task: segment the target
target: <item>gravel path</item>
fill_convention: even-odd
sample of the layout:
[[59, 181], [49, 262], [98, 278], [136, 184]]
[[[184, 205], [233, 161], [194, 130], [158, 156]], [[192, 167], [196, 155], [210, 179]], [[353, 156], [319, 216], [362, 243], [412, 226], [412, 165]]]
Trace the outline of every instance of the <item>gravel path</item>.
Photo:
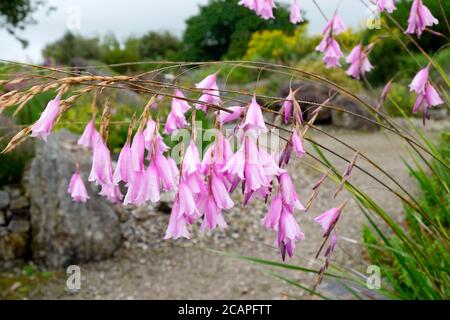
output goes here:
[[[81, 265], [82, 287], [78, 293], [71, 293], [65, 290], [65, 274], [34, 291], [29, 298], [98, 299], [267, 299], [311, 298], [303, 292], [261, 272], [256, 265], [212, 252], [207, 249], [212, 249], [281, 261], [278, 250], [272, 246], [276, 235], [262, 228], [259, 223], [268, 206], [260, 201], [255, 201], [247, 208], [236, 207], [225, 214], [230, 227], [225, 231], [202, 234], [196, 229], [191, 232], [192, 241], [161, 241], [169, 216], [155, 210], [134, 212], [135, 222], [134, 231], [146, 235], [137, 242], [129, 242], [109, 261]], [[414, 184], [410, 180], [399, 157], [407, 155], [407, 151], [396, 137], [379, 132], [371, 133], [352, 132], [322, 127], [327, 131], [339, 137], [367, 155], [407, 187], [408, 191], [415, 192]], [[321, 229], [312, 219], [320, 213], [351, 198], [345, 190], [333, 201], [332, 196], [337, 186], [330, 181], [326, 181], [321, 188], [319, 196], [309, 213], [295, 213], [306, 238], [297, 247], [295, 256], [289, 263], [317, 268], [321, 267], [314, 256], [321, 242]], [[362, 225], [367, 221], [351, 199], [337, 227], [340, 238], [333, 260], [337, 265], [365, 272], [367, 265], [360, 242]], [[382, 203], [389, 213], [400, 219], [403, 210], [399, 201], [376, 182], [354, 169], [350, 181]], [[321, 174], [310, 167], [316, 164], [306, 157], [302, 160], [292, 162], [289, 169], [304, 204], [311, 193], [311, 187]], [[315, 139], [351, 159], [354, 153], [341, 147], [334, 141], [323, 135], [316, 135]], [[321, 288], [328, 295], [342, 298], [347, 296], [342, 288], [333, 283], [324, 282]], [[311, 286], [316, 278], [298, 272], [282, 272], [306, 286]], [[389, 185], [394, 185], [360, 160], [359, 163]], [[338, 167], [344, 170], [345, 162], [332, 158]], [[238, 194], [235, 202], [241, 202]]]

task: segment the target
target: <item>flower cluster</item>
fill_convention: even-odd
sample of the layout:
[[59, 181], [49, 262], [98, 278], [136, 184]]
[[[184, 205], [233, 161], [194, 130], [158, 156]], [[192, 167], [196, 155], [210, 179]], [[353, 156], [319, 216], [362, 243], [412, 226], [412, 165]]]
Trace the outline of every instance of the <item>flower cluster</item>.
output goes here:
[[346, 30], [344, 23], [342, 19], [339, 15], [335, 14], [328, 22], [325, 27], [323, 31], [323, 39], [316, 48], [317, 51], [324, 53], [324, 62], [327, 68], [335, 67], [339, 67], [340, 63], [339, 61], [343, 54], [340, 48], [339, 43], [335, 40], [334, 36]]
[[[293, 123], [291, 138], [280, 155], [268, 151], [261, 142], [261, 137], [269, 132], [261, 108], [255, 95], [248, 105], [222, 108], [216, 114], [216, 135], [214, 143], [209, 146], [202, 157], [196, 143], [195, 113], [201, 110], [208, 113], [209, 107], [221, 105], [220, 91], [217, 84], [217, 74], [212, 74], [196, 85], [201, 94], [193, 109], [180, 89], [174, 92], [170, 111], [162, 131], [158, 120], [152, 119], [148, 108], [154, 108], [155, 97], [144, 108], [138, 128], [134, 131], [135, 117], [131, 121], [127, 138], [119, 154], [117, 162], [113, 163], [107, 141], [108, 107], [103, 110], [101, 129], [97, 131], [94, 116], [88, 123], [77, 143], [92, 152], [92, 165], [88, 180], [99, 187], [99, 194], [112, 202], [139, 206], [160, 201], [160, 192], [174, 191], [174, 203], [164, 239], [190, 238], [189, 226], [197, 222], [201, 223], [201, 231], [227, 227], [224, 211], [236, 206], [231, 195], [241, 184], [244, 206], [258, 198], [271, 202], [269, 209], [262, 221], [263, 227], [277, 232], [276, 243], [284, 260], [286, 256], [293, 257], [296, 242], [305, 238], [295, 217], [295, 210], [305, 211], [289, 173], [283, 168], [289, 163], [292, 152], [300, 158], [306, 154], [303, 143], [302, 112], [292, 89], [283, 106], [285, 124]], [[47, 139], [60, 111], [59, 96], [50, 102], [38, 121], [32, 127], [32, 135]], [[168, 154], [169, 148], [164, 142], [160, 132], [173, 135], [179, 130], [190, 125], [191, 139], [186, 148], [182, 148], [180, 165], [176, 164], [175, 160]], [[68, 191], [74, 201], [84, 203], [90, 198], [81, 177], [77, 163], [77, 169], [70, 180]], [[222, 131], [222, 125], [236, 122], [230, 137]], [[231, 139], [238, 139], [238, 150], [233, 150]], [[185, 117], [189, 110], [192, 121], [191, 126]]]
[[424, 121], [429, 118], [428, 108], [439, 105], [444, 103], [437, 91], [430, 82], [429, 77], [429, 64], [428, 66], [419, 71], [412, 81], [409, 86], [411, 91], [415, 91], [417, 95], [415, 103], [413, 108], [413, 112], [416, 113], [421, 109], [423, 113]]

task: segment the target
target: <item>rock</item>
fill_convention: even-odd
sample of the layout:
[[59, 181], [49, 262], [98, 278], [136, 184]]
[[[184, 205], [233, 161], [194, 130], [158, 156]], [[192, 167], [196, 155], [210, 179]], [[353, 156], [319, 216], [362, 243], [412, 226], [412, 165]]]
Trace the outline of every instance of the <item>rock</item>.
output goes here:
[[435, 107], [433, 108], [429, 108], [428, 112], [429, 112], [431, 119], [438, 120], [442, 120], [447, 118], [448, 116], [448, 109], [444, 107]]
[[[364, 117], [369, 119], [374, 120], [370, 113], [359, 103], [353, 100], [347, 98], [343, 96], [339, 96], [336, 100], [335, 103], [338, 107], [350, 112], [355, 113], [351, 114], [343, 111], [333, 110], [331, 111], [332, 117], [332, 123], [337, 126], [355, 130], [375, 130], [379, 128], [378, 125], [361, 117]], [[367, 101], [370, 105], [371, 103], [369, 97], [359, 96], [363, 101]], [[355, 114], [360, 115], [358, 116], [353, 115]]]
[[[115, 206], [99, 195], [97, 187], [87, 181], [87, 175], [90, 169], [91, 156], [88, 150], [80, 149], [75, 153], [75, 150], [82, 147], [76, 145], [77, 137], [66, 130], [62, 130], [50, 136], [47, 143], [39, 140], [36, 144], [36, 156], [32, 161], [28, 175], [28, 184], [27, 189], [30, 196], [30, 208], [32, 231], [32, 240], [31, 247], [33, 259], [50, 267], [56, 268], [83, 262], [98, 261], [111, 257], [120, 245], [121, 235], [119, 220], [115, 211]], [[74, 171], [76, 156], [79, 162], [81, 174], [86, 184], [90, 198], [87, 203], [74, 203], [67, 191], [68, 183]]]
[[156, 205], [156, 209], [161, 212], [166, 214], [170, 214], [172, 210], [173, 202], [173, 200], [175, 196], [174, 192], [170, 191], [172, 192], [165, 192], [161, 194], [160, 200]]
[[21, 260], [25, 257], [27, 251], [28, 237], [28, 233], [8, 233], [6, 228], [0, 228], [0, 262], [7, 261], [12, 262], [10, 261]]
[[147, 220], [150, 216], [150, 212], [151, 208], [145, 206], [143, 207], [137, 207], [131, 211], [132, 216], [138, 220]]
[[21, 190], [19, 189], [14, 188], [10, 188], [10, 191], [9, 192], [12, 199], [15, 199], [20, 197], [21, 195]]
[[8, 219], [9, 220], [13, 215], [16, 219], [17, 218], [25, 220], [29, 220], [30, 219], [30, 215], [29, 208], [25, 208], [21, 209], [17, 209], [9, 211], [10, 213]]
[[19, 197], [11, 200], [10, 204], [10, 208], [11, 210], [22, 209], [28, 207], [29, 207], [29, 201], [26, 197], [22, 196]]
[[[322, 104], [330, 97], [336, 94], [327, 104], [331, 106], [349, 111], [359, 116], [353, 115], [346, 112], [324, 107], [320, 112], [316, 120], [316, 124], [322, 124], [331, 123], [336, 126], [356, 130], [371, 130], [378, 129], [378, 125], [359, 117], [362, 116], [372, 120], [374, 119], [369, 111], [360, 103], [346, 96], [339, 94], [333, 89], [323, 85], [313, 82], [296, 82], [291, 85], [293, 90], [300, 88], [296, 96], [298, 100], [311, 102], [312, 103], [301, 102], [304, 120], [309, 120], [312, 116], [312, 112], [319, 106], [316, 104]], [[278, 96], [285, 97], [289, 94], [289, 87], [286, 86], [279, 89]], [[362, 95], [359, 98], [371, 105], [375, 104], [368, 96]]]
[[11, 220], [8, 225], [8, 230], [12, 233], [24, 233], [28, 232], [29, 228], [30, 228], [30, 224], [28, 220], [14, 218], [14, 219]]
[[[292, 90], [300, 89], [296, 95], [296, 97], [298, 100], [311, 102], [313, 104], [303, 103], [300, 104], [303, 112], [303, 116], [305, 120], [309, 120], [311, 118], [311, 114], [318, 106], [315, 104], [320, 104], [326, 101], [329, 97], [335, 93], [335, 91], [331, 90], [327, 87], [314, 82], [296, 82], [292, 84]], [[331, 123], [331, 110], [324, 108], [320, 111], [315, 123]], [[287, 97], [289, 93], [289, 86], [284, 86], [279, 90], [278, 95], [280, 97]], [[332, 103], [333, 99], [329, 102]]]
[[0, 209], [8, 208], [10, 200], [9, 194], [5, 191], [0, 191]]
[[4, 226], [6, 223], [6, 216], [4, 212], [2, 211], [0, 211], [0, 226]]

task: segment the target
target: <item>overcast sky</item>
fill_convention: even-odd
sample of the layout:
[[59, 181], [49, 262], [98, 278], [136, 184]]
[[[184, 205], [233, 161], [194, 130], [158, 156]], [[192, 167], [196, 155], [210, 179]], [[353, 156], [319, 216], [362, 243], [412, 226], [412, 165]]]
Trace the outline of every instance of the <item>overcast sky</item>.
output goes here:
[[[48, 3], [57, 9], [48, 15], [46, 10], [41, 10], [34, 15], [39, 24], [30, 26], [19, 35], [29, 41], [29, 47], [24, 50], [19, 42], [3, 30], [0, 30], [0, 58], [4, 59], [37, 63], [41, 61], [41, 49], [48, 43], [60, 38], [68, 29], [84, 36], [101, 36], [112, 31], [120, 41], [131, 35], [139, 36], [150, 30], [169, 30], [181, 36], [185, 26], [185, 20], [198, 12], [198, 5], [207, 3], [208, 0], [82, 0], [49, 0]], [[348, 26], [359, 27], [367, 14], [367, 8], [358, 0], [316, 0], [328, 16], [332, 14], [340, 2], [339, 11]], [[325, 21], [311, 0], [297, 0], [300, 5], [306, 12], [306, 16], [310, 21], [310, 33], [317, 33], [321, 31], [324, 25]], [[291, 0], [280, 0], [279, 2], [289, 3]]]

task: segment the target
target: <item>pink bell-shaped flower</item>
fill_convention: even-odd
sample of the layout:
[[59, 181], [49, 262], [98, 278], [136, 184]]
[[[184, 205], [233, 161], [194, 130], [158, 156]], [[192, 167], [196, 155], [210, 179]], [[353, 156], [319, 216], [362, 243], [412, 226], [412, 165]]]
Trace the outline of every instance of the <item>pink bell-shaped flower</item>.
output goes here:
[[361, 76], [364, 76], [366, 72], [368, 72], [373, 69], [373, 67], [369, 60], [367, 56], [367, 51], [363, 50], [362, 44], [358, 44], [358, 45], [354, 47], [350, 54], [347, 56], [346, 61], [347, 63], [351, 64], [346, 73], [352, 77], [359, 80]]
[[77, 171], [76, 173], [74, 173], [70, 180], [69, 186], [68, 188], [68, 192], [71, 196], [74, 202], [85, 202], [90, 198], [88, 195], [86, 188], [80, 175]]
[[94, 145], [96, 141], [99, 137], [99, 133], [98, 132], [95, 128], [94, 120], [91, 120], [86, 126], [82, 134], [77, 143], [80, 145], [82, 145], [87, 148], [92, 149], [93, 149]]
[[408, 21], [408, 27], [406, 33], [412, 34], [416, 33], [417, 37], [420, 37], [422, 33], [426, 28], [426, 27], [430, 27], [434, 25], [440, 23], [432, 14], [428, 8], [423, 4], [422, 0], [414, 0], [411, 8], [410, 15]]
[[377, 2], [377, 6], [380, 11], [380, 12], [387, 11], [388, 13], [392, 13], [396, 8], [395, 2], [397, 1], [395, 0], [378, 0]]
[[171, 134], [175, 132], [179, 129], [184, 127], [188, 125], [188, 122], [186, 121], [185, 114], [191, 108], [188, 103], [184, 100], [178, 98], [184, 98], [183, 93], [177, 89], [174, 94], [175, 98], [173, 98], [172, 103], [171, 111], [168, 116], [166, 122], [164, 130], [165, 134]]
[[49, 102], [39, 118], [31, 127], [31, 137], [37, 137], [41, 138], [45, 141], [47, 141], [47, 138], [50, 134], [52, 130], [55, 121], [59, 114], [60, 108], [60, 97], [58, 94], [55, 99], [50, 101]]
[[207, 104], [200, 103], [195, 105], [195, 109], [200, 109], [205, 112], [207, 111], [208, 104], [220, 105], [222, 101], [221, 101], [219, 89], [217, 83], [217, 74], [215, 73], [208, 76], [200, 82], [196, 84], [196, 88], [202, 89], [203, 95], [198, 100]]
[[341, 212], [341, 208], [333, 208], [329, 210], [320, 215], [314, 219], [316, 222], [320, 224], [324, 232], [324, 234], [328, 234], [332, 229], [338, 220], [340, 216]]

